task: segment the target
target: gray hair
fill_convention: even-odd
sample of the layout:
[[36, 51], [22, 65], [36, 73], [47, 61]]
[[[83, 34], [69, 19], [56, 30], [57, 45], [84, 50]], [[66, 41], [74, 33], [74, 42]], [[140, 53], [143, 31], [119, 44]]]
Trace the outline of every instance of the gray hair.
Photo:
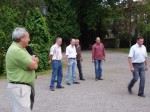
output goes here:
[[25, 37], [27, 30], [24, 28], [18, 27], [16, 28], [15, 28], [12, 34], [12, 40], [16, 42], [18, 42], [19, 41], [21, 37]]
[[57, 37], [56, 39], [56, 43], [59, 39], [63, 39], [61, 37]]

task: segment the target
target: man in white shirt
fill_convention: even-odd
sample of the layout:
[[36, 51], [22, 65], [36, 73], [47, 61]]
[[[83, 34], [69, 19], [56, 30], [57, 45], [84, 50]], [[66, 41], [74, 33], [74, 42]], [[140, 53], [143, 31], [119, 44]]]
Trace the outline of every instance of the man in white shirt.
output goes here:
[[66, 83], [67, 85], [71, 85], [70, 80], [70, 75], [72, 74], [73, 85], [74, 84], [79, 84], [79, 82], [77, 82], [76, 75], [76, 54], [77, 56], [75, 45], [75, 39], [71, 39], [70, 43], [71, 43], [68, 47], [67, 45], [66, 52], [66, 59], [68, 67], [67, 72], [66, 79]]
[[57, 75], [57, 84], [56, 88], [60, 89], [63, 88], [64, 88], [61, 84], [63, 75], [62, 70], [62, 61], [61, 63], [62, 57], [62, 52], [61, 48], [62, 40], [59, 36], [56, 40], [56, 42], [50, 49], [50, 62], [48, 63], [52, 64], [52, 75], [51, 79], [50, 88], [51, 91], [55, 91], [54, 86], [56, 77]]
[[132, 93], [132, 88], [134, 85], [136, 81], [137, 83], [137, 81], [140, 76], [140, 84], [139, 89], [138, 96], [143, 97], [145, 97], [144, 93], [145, 81], [145, 71], [148, 70], [147, 59], [147, 53], [146, 48], [143, 44], [144, 42], [144, 38], [142, 37], [138, 37], [137, 39], [137, 43], [131, 47], [130, 52], [128, 57], [128, 61], [130, 66], [130, 69], [133, 74], [133, 78], [128, 86], [128, 90], [131, 95]]

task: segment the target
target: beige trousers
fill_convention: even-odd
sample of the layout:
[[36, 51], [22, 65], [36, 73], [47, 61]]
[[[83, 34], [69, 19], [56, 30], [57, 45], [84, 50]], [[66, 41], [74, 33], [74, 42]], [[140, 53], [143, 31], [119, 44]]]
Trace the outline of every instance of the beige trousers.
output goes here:
[[17, 84], [8, 83], [8, 87], [7, 87], [9, 98], [10, 96], [10, 101], [12, 105], [12, 112], [31, 112], [30, 105], [31, 104], [30, 101], [31, 87], [27, 85]]

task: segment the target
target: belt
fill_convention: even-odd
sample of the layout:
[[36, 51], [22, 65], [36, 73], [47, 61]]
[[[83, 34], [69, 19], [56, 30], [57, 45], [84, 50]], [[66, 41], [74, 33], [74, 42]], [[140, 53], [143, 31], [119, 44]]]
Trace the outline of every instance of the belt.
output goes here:
[[31, 86], [32, 85], [27, 83], [21, 82], [10, 82], [8, 83], [19, 84]]
[[75, 60], [77, 58], [68, 58], [70, 59], [74, 59]]
[[144, 62], [140, 63], [132, 63], [135, 64], [144, 64]]
[[51, 60], [54, 61], [62, 61], [60, 60]]

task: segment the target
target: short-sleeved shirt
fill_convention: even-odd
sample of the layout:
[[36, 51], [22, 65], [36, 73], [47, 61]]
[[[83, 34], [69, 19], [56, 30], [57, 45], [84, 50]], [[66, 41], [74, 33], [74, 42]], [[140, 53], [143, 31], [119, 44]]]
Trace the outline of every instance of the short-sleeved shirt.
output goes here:
[[145, 58], [147, 57], [147, 51], [145, 46], [144, 45], [140, 46], [137, 44], [136, 44], [132, 46], [129, 53], [128, 57], [131, 57], [132, 59], [132, 63], [141, 63], [145, 62]]
[[62, 58], [62, 51], [60, 46], [56, 43], [56, 44], [53, 45], [50, 49], [50, 55], [53, 55], [52, 60], [61, 60]]
[[68, 56], [68, 58], [76, 58], [76, 54], [77, 55], [75, 46], [69, 45], [68, 47], [67, 45], [66, 52], [66, 56]]
[[30, 54], [28, 53], [26, 49], [21, 47], [22, 46], [15, 42], [13, 42], [9, 48], [6, 55], [6, 67], [7, 77], [9, 82], [21, 82], [31, 84], [33, 84], [35, 80], [35, 71], [33, 70], [28, 70], [28, 66], [32, 63], [32, 59]]

